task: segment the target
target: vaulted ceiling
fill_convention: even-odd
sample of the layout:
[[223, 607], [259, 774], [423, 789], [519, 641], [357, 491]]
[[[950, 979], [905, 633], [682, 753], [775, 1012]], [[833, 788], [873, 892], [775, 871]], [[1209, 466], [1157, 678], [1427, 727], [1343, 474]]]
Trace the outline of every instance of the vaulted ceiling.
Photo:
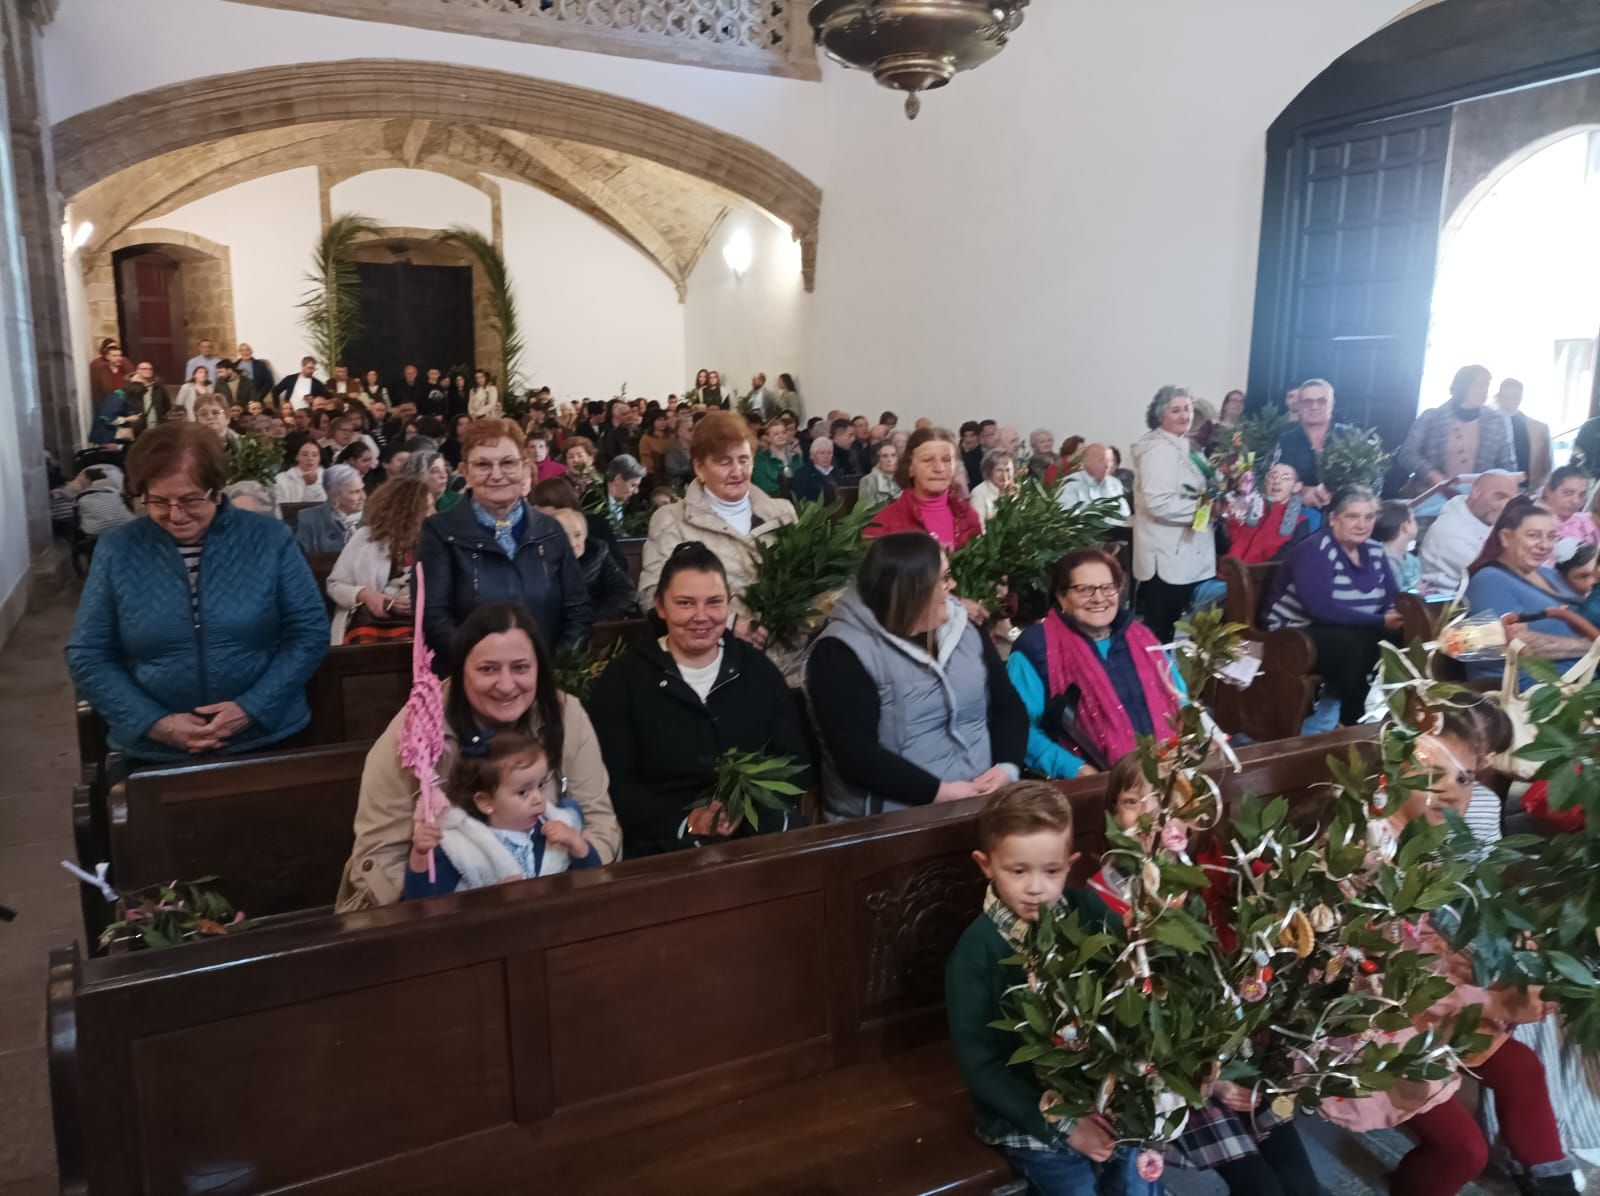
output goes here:
[[188, 203], [252, 179], [299, 167], [318, 166], [325, 188], [366, 171], [391, 168], [425, 169], [451, 176], [498, 197], [496, 178], [514, 179], [538, 188], [595, 218], [652, 260], [683, 293], [688, 277], [724, 215], [748, 201], [716, 183], [642, 157], [556, 137], [479, 124], [400, 118], [336, 120], [240, 133], [165, 153], [128, 167], [89, 186], [73, 198], [73, 219], [93, 221], [94, 233], [85, 258], [131, 227], [150, 223]]

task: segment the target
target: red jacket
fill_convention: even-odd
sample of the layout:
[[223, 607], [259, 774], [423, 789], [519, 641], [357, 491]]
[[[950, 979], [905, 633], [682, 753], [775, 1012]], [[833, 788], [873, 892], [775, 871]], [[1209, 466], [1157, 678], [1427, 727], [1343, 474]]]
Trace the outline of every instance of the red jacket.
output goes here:
[[[864, 530], [864, 536], [869, 539], [902, 532], [917, 532], [931, 534], [923, 523], [913, 490], [907, 489], [895, 500], [886, 506]], [[954, 543], [948, 546], [951, 550], [959, 549], [983, 530], [981, 521], [977, 513], [968, 502], [951, 494], [949, 500], [955, 534]]]

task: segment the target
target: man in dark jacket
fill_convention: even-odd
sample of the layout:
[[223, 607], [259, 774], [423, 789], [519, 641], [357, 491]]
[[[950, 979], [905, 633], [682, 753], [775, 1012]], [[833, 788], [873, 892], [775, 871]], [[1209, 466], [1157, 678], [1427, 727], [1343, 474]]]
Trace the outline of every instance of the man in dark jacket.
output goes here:
[[420, 376], [416, 365], [408, 363], [403, 366], [402, 380], [390, 388], [393, 406], [397, 408], [402, 404], [408, 402], [414, 405], [419, 414], [442, 415], [442, 407], [437, 411], [433, 410], [429, 400], [430, 387]]
[[561, 526], [522, 498], [527, 469], [524, 434], [512, 420], [482, 419], [469, 424], [461, 437], [462, 467], [471, 491], [466, 500], [424, 522], [417, 555], [425, 581], [424, 634], [435, 654], [434, 667], [443, 676], [450, 671], [449, 647], [456, 628], [479, 603], [490, 601], [520, 602], [533, 616], [553, 652], [571, 648], [587, 637], [593, 620], [586, 581]]
[[280, 409], [301, 409], [311, 405], [311, 399], [325, 397], [328, 393], [323, 381], [315, 375], [317, 361], [314, 357], [308, 356], [302, 359], [300, 370], [283, 378], [271, 392]]

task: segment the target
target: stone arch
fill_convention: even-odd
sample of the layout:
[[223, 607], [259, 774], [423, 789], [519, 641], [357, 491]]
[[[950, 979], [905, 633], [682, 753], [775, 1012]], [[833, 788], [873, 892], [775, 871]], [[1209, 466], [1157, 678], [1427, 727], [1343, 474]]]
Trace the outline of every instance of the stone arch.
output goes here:
[[452, 64], [386, 59], [354, 59], [336, 62], [292, 65], [296, 86], [285, 91], [282, 72], [237, 72], [156, 88], [83, 112], [54, 125], [52, 135], [59, 186], [68, 198], [119, 171], [162, 154], [240, 134], [334, 120], [386, 119], [401, 111], [418, 120], [491, 125], [533, 135], [567, 139], [634, 156], [707, 180], [757, 205], [790, 226], [800, 246], [806, 289], [813, 289], [821, 189], [785, 161], [746, 140], [659, 108], [590, 89], [503, 72]]
[[177, 260], [183, 289], [187, 341], [210, 338], [225, 355], [236, 343], [230, 248], [197, 234], [163, 227], [142, 226], [125, 230], [105, 242], [95, 253], [85, 255], [79, 263], [84, 276], [92, 340], [96, 343], [104, 337], [120, 338], [114, 259], [117, 251], [147, 245]]
[[1572, 136], [1600, 132], [1600, 120], [1568, 125], [1558, 130], [1547, 132], [1532, 138], [1487, 169], [1475, 172], [1470, 184], [1459, 196], [1447, 195], [1446, 216], [1441, 227], [1441, 253], [1483, 198], [1503, 179], [1541, 151]]

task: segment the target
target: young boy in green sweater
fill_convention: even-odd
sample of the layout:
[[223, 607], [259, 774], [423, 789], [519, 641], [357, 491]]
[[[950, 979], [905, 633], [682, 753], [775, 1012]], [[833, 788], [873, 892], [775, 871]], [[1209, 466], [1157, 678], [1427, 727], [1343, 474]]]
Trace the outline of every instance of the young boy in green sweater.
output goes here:
[[1134, 1150], [1118, 1147], [1111, 1125], [1100, 1116], [1069, 1120], [1044, 1116], [1057, 1099], [1040, 1088], [1030, 1065], [1009, 1066], [1008, 1061], [1021, 1039], [989, 1024], [1001, 1016], [1001, 994], [1027, 980], [1020, 967], [1001, 965], [1000, 960], [1016, 954], [1042, 907], [1063, 918], [1076, 911], [1083, 921], [1113, 924], [1109, 909], [1092, 891], [1064, 887], [1073, 863], [1071, 803], [1049, 782], [1023, 781], [996, 791], [980, 816], [976, 861], [989, 882], [982, 913], [963, 933], [946, 967], [946, 998], [950, 1037], [974, 1106], [980, 1140], [998, 1146], [1038, 1196], [1160, 1196], [1162, 1184], [1138, 1178]]

